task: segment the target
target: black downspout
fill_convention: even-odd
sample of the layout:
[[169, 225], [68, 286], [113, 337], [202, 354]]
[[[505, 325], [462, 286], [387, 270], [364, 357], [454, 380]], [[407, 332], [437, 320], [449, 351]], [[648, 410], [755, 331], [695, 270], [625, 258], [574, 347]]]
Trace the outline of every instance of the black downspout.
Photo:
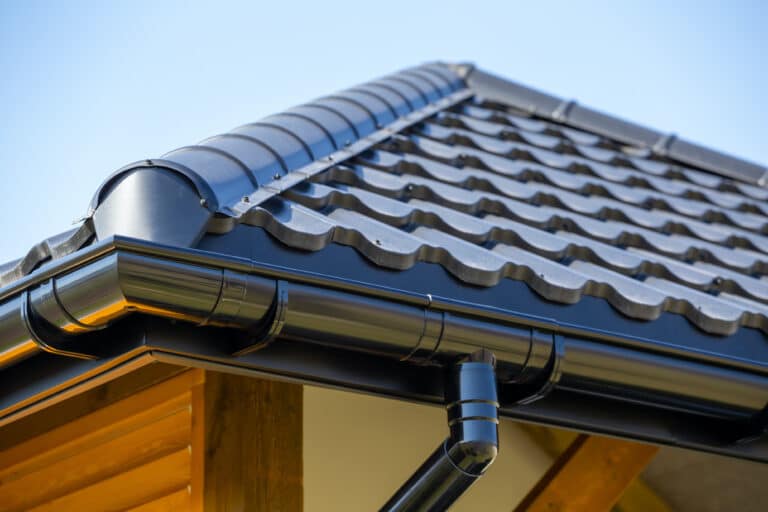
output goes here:
[[495, 459], [498, 452], [498, 404], [493, 355], [481, 349], [466, 360], [452, 366], [447, 370], [445, 390], [446, 405], [450, 435], [416, 471], [413, 475], [382, 508], [381, 512], [435, 512], [447, 510], [483, 473]]

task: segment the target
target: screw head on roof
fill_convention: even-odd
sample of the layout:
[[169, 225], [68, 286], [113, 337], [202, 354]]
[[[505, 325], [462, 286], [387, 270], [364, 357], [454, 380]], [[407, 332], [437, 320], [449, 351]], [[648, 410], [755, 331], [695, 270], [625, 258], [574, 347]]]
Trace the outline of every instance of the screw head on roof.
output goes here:
[[276, 173], [273, 177], [273, 179], [278, 180], [282, 179], [281, 178], [281, 175]]
[[250, 198], [247, 196], [243, 196], [242, 200], [244, 203], [248, 203], [250, 202]]
[[207, 208], [208, 206], [208, 202], [205, 198], [201, 198], [199, 202], [202, 207]]

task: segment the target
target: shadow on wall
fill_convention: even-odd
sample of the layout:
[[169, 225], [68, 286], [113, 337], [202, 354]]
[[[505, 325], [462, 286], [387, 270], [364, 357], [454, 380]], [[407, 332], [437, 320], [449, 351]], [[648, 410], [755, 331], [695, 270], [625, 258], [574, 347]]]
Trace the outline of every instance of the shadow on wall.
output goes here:
[[661, 450], [645, 471], [643, 476], [646, 482], [662, 495], [674, 510], [685, 512], [721, 512], [728, 511], [751, 512], [763, 512], [768, 509], [768, 465], [687, 450], [667, 447]]
[[[351, 393], [304, 386], [304, 501], [306, 510], [322, 512], [358, 512], [362, 510], [378, 510], [448, 434], [445, 409]], [[504, 420], [500, 426], [500, 455], [485, 475], [458, 501], [451, 511], [462, 512], [481, 510], [491, 512], [512, 510], [550, 466], [551, 458], [529, 439], [527, 434], [511, 422]]]

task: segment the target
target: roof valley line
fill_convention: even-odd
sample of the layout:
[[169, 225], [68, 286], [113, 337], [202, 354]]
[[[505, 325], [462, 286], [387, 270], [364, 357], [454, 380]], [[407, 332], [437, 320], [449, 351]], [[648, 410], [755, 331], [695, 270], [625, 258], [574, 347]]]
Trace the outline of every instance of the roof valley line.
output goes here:
[[[90, 219], [73, 234], [41, 246], [28, 260], [6, 267], [6, 286], [0, 290], [0, 377], [7, 385], [0, 392], [0, 425], [56, 397], [60, 390], [124, 363], [126, 354], [144, 353], [197, 365], [210, 364], [430, 402], [439, 401], [440, 387], [412, 388], [407, 372], [429, 372], [482, 348], [497, 356], [501, 390], [502, 414], [768, 461], [768, 442], [761, 437], [768, 398], [768, 358], [750, 360], [730, 351], [712, 352], [712, 333], [701, 337], [701, 348], [646, 342], [642, 335], [581, 328], [553, 316], [530, 314], [481, 302], [466, 278], [458, 285], [466, 294], [451, 296], [430, 287], [428, 292], [399, 287], [391, 272], [397, 256], [384, 251], [368, 253], [357, 278], [292, 267], [287, 260], [304, 254], [284, 246], [270, 250], [261, 228], [280, 239], [267, 224], [301, 222], [301, 215], [279, 196], [377, 146], [417, 124], [476, 95], [625, 142], [649, 148], [672, 159], [760, 185], [767, 170], [672, 138], [663, 139], [659, 134], [503, 80], [470, 67], [428, 64], [353, 88], [172, 152], [161, 159], [139, 161], [116, 172], [95, 194]], [[199, 326], [200, 345], [151, 343], [149, 332], [177, 319]], [[68, 362], [68, 371], [50, 375], [50, 386], [23, 386], [8, 377], [47, 358]], [[112, 324], [143, 323], [148, 316], [161, 318], [117, 356], [108, 342]], [[288, 351], [321, 346], [332, 363], [290, 368]], [[346, 357], [363, 358], [395, 371], [386, 377], [364, 377], [345, 367]], [[635, 412], [635, 422], [595, 412], [596, 403]], [[357, 224], [339, 222], [353, 238], [366, 236]], [[370, 244], [396, 247], [385, 230]], [[419, 249], [426, 254], [446, 249], [433, 241]], [[257, 261], [254, 254], [269, 250], [274, 257], [268, 264]], [[306, 208], [305, 214], [317, 221], [325, 214]], [[59, 257], [37, 269], [43, 258]], [[639, 420], [653, 410], [654, 420]], [[473, 265], [483, 259], [467, 256]], [[321, 229], [306, 233], [326, 236]], [[395, 238], [412, 234], [394, 231]]]

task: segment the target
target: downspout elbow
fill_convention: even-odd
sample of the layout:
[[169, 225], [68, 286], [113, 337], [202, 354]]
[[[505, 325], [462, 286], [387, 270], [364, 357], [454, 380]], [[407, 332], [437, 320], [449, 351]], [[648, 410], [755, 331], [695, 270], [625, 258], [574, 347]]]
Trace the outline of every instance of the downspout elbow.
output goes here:
[[469, 360], [450, 367], [446, 385], [446, 398], [450, 435], [446, 441], [446, 450], [451, 459], [458, 468], [469, 474], [479, 476], [492, 464], [498, 453], [498, 411], [499, 405], [496, 386], [496, 377], [494, 369], [495, 362], [489, 352], [482, 350], [471, 355]]
[[494, 461], [498, 452], [498, 403], [495, 372], [492, 357], [487, 351], [481, 350], [467, 360], [452, 366], [448, 371], [446, 382], [446, 397], [450, 435], [383, 507], [381, 512], [434, 512], [447, 510], [487, 469]]
[[468, 441], [463, 440], [450, 445], [451, 439], [445, 440], [445, 449], [448, 455], [457, 468], [473, 476], [481, 476], [485, 471], [495, 460], [498, 454], [498, 439], [488, 439]]

